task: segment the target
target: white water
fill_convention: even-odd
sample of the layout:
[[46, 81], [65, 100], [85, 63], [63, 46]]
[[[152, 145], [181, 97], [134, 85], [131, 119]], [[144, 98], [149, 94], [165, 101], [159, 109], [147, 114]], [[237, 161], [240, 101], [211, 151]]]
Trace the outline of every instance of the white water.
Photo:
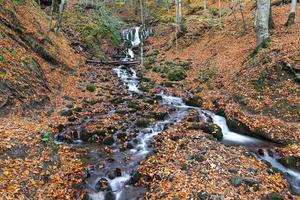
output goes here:
[[[243, 135], [230, 131], [227, 125], [225, 118], [203, 109], [195, 107], [187, 106], [180, 97], [170, 96], [161, 93], [157, 95], [161, 95], [163, 104], [177, 109], [169, 115], [166, 120], [153, 123], [149, 127], [141, 129], [140, 130], [136, 138], [138, 142], [134, 147], [134, 148], [125, 153], [124, 158], [130, 158], [129, 163], [125, 163], [124, 166], [117, 166], [123, 169], [121, 176], [110, 180], [108, 177], [98, 175], [97, 180], [93, 179], [93, 186], [100, 178], [106, 178], [108, 181], [111, 188], [114, 193], [116, 200], [137, 199], [137, 194], [129, 193], [131, 188], [127, 185], [131, 178], [131, 176], [139, 162], [145, 159], [152, 149], [149, 144], [154, 137], [159, 134], [162, 133], [166, 125], [174, 124], [178, 123], [188, 114], [190, 109], [195, 109], [204, 120], [212, 119], [213, 123], [217, 124], [221, 128], [223, 135], [223, 143], [231, 145], [242, 145], [248, 147], [263, 147], [270, 144], [264, 141], [249, 136]], [[267, 151], [264, 151], [264, 155], [258, 155], [258, 159], [261, 159], [271, 164], [275, 168], [286, 174], [289, 181], [294, 191], [300, 193], [299, 183], [300, 181], [300, 175], [299, 171], [288, 169], [278, 162], [278, 158], [270, 155]], [[130, 68], [125, 68], [124, 66], [120, 66], [114, 69], [117, 75], [124, 83], [127, 87], [130, 93], [135, 93], [142, 94], [142, 91], [138, 89], [139, 80], [134, 69]], [[130, 40], [133, 47], [140, 45], [139, 27], [134, 27], [136, 28], [124, 30], [122, 33], [124, 39]], [[95, 200], [105, 200], [105, 192], [101, 191], [97, 193], [90, 193], [88, 196]], [[135, 58], [132, 49], [128, 49], [128, 54], [131, 58]], [[119, 150], [115, 148], [115, 153], [117, 154]], [[129, 59], [127, 55], [125, 59]], [[128, 198], [128, 192], [130, 195]]]

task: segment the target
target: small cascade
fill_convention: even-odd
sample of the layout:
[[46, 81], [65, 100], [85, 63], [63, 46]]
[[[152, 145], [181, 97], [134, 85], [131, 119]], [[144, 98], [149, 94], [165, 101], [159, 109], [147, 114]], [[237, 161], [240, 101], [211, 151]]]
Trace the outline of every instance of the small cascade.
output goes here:
[[[113, 152], [112, 157], [103, 163], [103, 168], [91, 170], [91, 175], [86, 181], [89, 191], [89, 198], [96, 200], [114, 199], [117, 200], [137, 199], [141, 198], [146, 191], [146, 188], [139, 188], [132, 185], [132, 177], [141, 161], [145, 159], [148, 154], [152, 152], [151, 141], [157, 135], [163, 132], [166, 126], [170, 126], [179, 123], [184, 117], [188, 115], [191, 109], [196, 110], [205, 121], [211, 120], [221, 128], [223, 135], [223, 143], [229, 145], [241, 145], [250, 149], [269, 148], [275, 145], [272, 143], [262, 140], [230, 131], [224, 117], [214, 114], [213, 112], [196, 107], [187, 106], [181, 97], [169, 96], [162, 93], [156, 94], [162, 98], [161, 104], [174, 109], [164, 120], [151, 123], [147, 128], [141, 128], [135, 138], [130, 142], [134, 147], [123, 152], [120, 152], [120, 144], [113, 145]], [[290, 169], [284, 166], [278, 162], [279, 156], [275, 153], [271, 154], [264, 149], [257, 154], [257, 159], [262, 159], [286, 175], [292, 189], [298, 194], [300, 194], [300, 172], [296, 170]], [[122, 66], [117, 66], [114, 70], [117, 75], [127, 88], [129, 93], [144, 94], [139, 88], [139, 79], [136, 72], [133, 68]], [[134, 28], [125, 29], [122, 33], [123, 40], [129, 40], [132, 46], [124, 51], [128, 52], [124, 59], [131, 59], [135, 56], [132, 49], [140, 44], [141, 40], [140, 35], [140, 27], [132, 27]], [[104, 189], [97, 190], [97, 184], [101, 180], [108, 182], [108, 186]], [[118, 169], [119, 173], [115, 176], [110, 175], [112, 169]], [[146, 36], [151, 32], [147, 31], [142, 35]], [[127, 133], [131, 131], [130, 128], [125, 132]]]

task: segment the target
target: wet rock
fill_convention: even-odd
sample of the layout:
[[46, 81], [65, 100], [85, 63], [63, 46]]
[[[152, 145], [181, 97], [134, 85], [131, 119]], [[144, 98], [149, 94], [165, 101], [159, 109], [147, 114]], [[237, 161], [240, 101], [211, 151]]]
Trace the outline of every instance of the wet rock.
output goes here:
[[111, 191], [111, 188], [107, 179], [106, 178], [102, 178], [96, 183], [95, 187], [96, 191]]
[[227, 118], [227, 124], [230, 130], [234, 132], [243, 134], [248, 133], [252, 133], [252, 132], [246, 125], [242, 123], [238, 120], [234, 119], [231, 119]]
[[74, 101], [74, 98], [70, 97], [72, 96], [64, 95], [65, 96], [61, 97], [68, 101]]
[[106, 145], [113, 145], [113, 144], [115, 141], [113, 137], [112, 136], [108, 136], [103, 139], [103, 144]]
[[140, 128], [145, 128], [149, 125], [149, 121], [147, 121], [147, 120], [143, 118], [140, 118], [136, 120], [136, 126]]
[[187, 171], [191, 168], [190, 167], [188, 164], [184, 163], [182, 164], [181, 165], [181, 170]]
[[77, 120], [77, 118], [73, 116], [69, 117], [68, 116], [68, 121], [71, 122], [73, 122]]
[[127, 136], [126, 132], [120, 132], [122, 133], [118, 133], [117, 136], [118, 139], [123, 139], [127, 137]]
[[205, 191], [201, 191], [197, 193], [196, 199], [199, 200], [207, 200], [208, 199], [210, 195], [206, 192]]
[[244, 179], [245, 186], [245, 190], [248, 191], [258, 191], [259, 189], [259, 181], [258, 181], [254, 179]]
[[[296, 168], [297, 158], [293, 156], [285, 156], [287, 157], [283, 157], [278, 160], [280, 163], [287, 167], [292, 168]], [[300, 158], [297, 159], [300, 160]]]
[[164, 120], [165, 118], [168, 114], [164, 112], [152, 112], [148, 114], [147, 117], [147, 118], [151, 118], [157, 120]]
[[229, 172], [233, 174], [237, 174], [237, 169], [235, 168], [231, 168], [227, 170], [229, 171]]
[[200, 96], [196, 95], [192, 97], [185, 100], [185, 104], [189, 106], [197, 107], [201, 107], [203, 102], [202, 98]]
[[284, 200], [284, 197], [278, 193], [277, 192], [273, 192], [267, 195], [267, 196], [262, 198], [262, 200]]
[[135, 172], [132, 176], [130, 180], [131, 184], [135, 184], [136, 183], [141, 179], [143, 175], [139, 172]]
[[95, 135], [96, 135], [100, 137], [104, 137], [106, 135], [106, 131], [102, 130], [95, 130], [92, 132], [94, 136]]
[[205, 158], [201, 153], [197, 153], [197, 154], [190, 155], [190, 159], [196, 160], [197, 162], [201, 162], [205, 160]]
[[[92, 132], [88, 132], [87, 130], [83, 128], [83, 129], [80, 130], [80, 138], [82, 141], [86, 142], [90, 141], [93, 135], [93, 134]], [[77, 136], [78, 134], [76, 130], [74, 133], [74, 136], [78, 137]], [[79, 138], [75, 138], [78, 139], [79, 139]]]
[[112, 190], [111, 190], [107, 192], [106, 192], [105, 196], [105, 200], [115, 200], [115, 196]]
[[107, 132], [110, 134], [115, 134], [116, 133], [118, 129], [117, 128], [113, 126], [109, 126], [108, 128], [107, 126]]
[[96, 91], [96, 87], [95, 84], [91, 83], [90, 83], [86, 86], [86, 90], [90, 92], [95, 92]]
[[120, 168], [117, 168], [109, 172], [109, 174], [107, 175], [109, 179], [113, 179], [117, 177], [120, 177], [122, 174], [122, 172]]
[[67, 104], [66, 107], [70, 109], [74, 108], [74, 104], [70, 103], [71, 104]]
[[124, 102], [124, 99], [121, 97], [116, 97], [112, 99], [111, 98], [110, 102], [115, 105], [116, 105], [120, 104]]
[[186, 120], [189, 122], [200, 122], [200, 117], [197, 115], [195, 115], [190, 117]]
[[67, 108], [64, 108], [58, 113], [62, 116], [69, 117], [73, 115], [73, 111]]
[[141, 109], [138, 102], [133, 101], [129, 101], [131, 102], [128, 102], [127, 107], [132, 109], [139, 110]]
[[230, 181], [233, 186], [237, 187], [241, 185], [243, 179], [241, 178], [243, 177], [237, 176], [232, 176]]
[[222, 130], [221, 129], [218, 125], [211, 123], [204, 123], [199, 125], [199, 129], [200, 129], [206, 133], [209, 133], [210, 134], [215, 138], [220, 141], [222, 140], [223, 136]]
[[75, 107], [74, 110], [76, 112], [81, 112], [82, 110], [82, 108], [80, 107]]
[[134, 145], [130, 142], [128, 142], [126, 146], [128, 150], [129, 149], [133, 149], [134, 147]]
[[155, 104], [155, 100], [151, 98], [145, 97], [143, 101], [145, 101], [143, 102], [151, 105], [154, 105]]
[[177, 141], [181, 138], [177, 135], [172, 135], [171, 134], [170, 139], [174, 141]]

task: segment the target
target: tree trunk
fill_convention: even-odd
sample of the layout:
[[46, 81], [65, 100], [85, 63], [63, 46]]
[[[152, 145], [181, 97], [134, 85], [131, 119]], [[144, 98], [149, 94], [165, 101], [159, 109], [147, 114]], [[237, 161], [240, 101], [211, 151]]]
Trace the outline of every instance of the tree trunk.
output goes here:
[[59, 12], [57, 18], [56, 23], [53, 30], [55, 31], [53, 32], [57, 32], [59, 29], [60, 28], [63, 16], [63, 14], [65, 7], [67, 3], [67, 0], [61, 0], [61, 2], [59, 6]]
[[297, 4], [297, 0], [292, 0], [291, 4], [291, 8], [288, 19], [285, 25], [288, 26], [289, 26], [295, 23], [296, 9]]
[[272, 13], [272, 5], [270, 5], [270, 9], [269, 13], [270, 11], [269, 18], [269, 29], [274, 29], [275, 28], [275, 24], [273, 20]]
[[257, 0], [257, 5], [255, 21], [256, 39], [256, 43], [257, 47], [260, 46], [264, 45], [269, 39], [269, 24], [270, 6], [270, 0]]

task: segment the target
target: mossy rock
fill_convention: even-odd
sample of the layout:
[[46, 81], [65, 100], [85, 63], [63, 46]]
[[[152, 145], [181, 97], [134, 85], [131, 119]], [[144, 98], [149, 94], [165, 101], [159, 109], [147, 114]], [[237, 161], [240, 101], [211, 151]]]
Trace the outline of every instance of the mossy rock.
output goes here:
[[192, 159], [198, 162], [201, 162], [205, 160], [205, 158], [201, 153], [197, 153], [197, 154], [190, 155], [190, 159]]
[[168, 114], [164, 112], [152, 112], [145, 117], [150, 118], [157, 120], [164, 120], [165, 118]]
[[73, 111], [67, 108], [64, 108], [58, 113], [62, 116], [69, 117], [73, 115]]
[[95, 92], [96, 91], [96, 87], [95, 84], [91, 83], [90, 83], [86, 86], [86, 90], [90, 92]]
[[262, 199], [264, 200], [284, 200], [284, 197], [280, 194], [276, 192], [273, 192], [267, 195], [267, 196]]
[[223, 139], [223, 135], [222, 130], [218, 125], [211, 123], [206, 123], [204, 124], [200, 124], [196, 127], [199, 129], [211, 135], [215, 138], [220, 141]]
[[167, 76], [168, 80], [173, 81], [180, 81], [186, 78], [187, 74], [186, 76], [186, 71], [181, 67], [174, 67], [176, 68], [169, 69], [167, 73]]
[[132, 183], [130, 184], [135, 184], [136, 183], [142, 178], [142, 174], [139, 172], [135, 172], [132, 176], [130, 182]]
[[154, 99], [146, 97], [145, 97], [143, 101], [145, 101], [143, 102], [151, 105], [154, 105], [156, 103]]
[[128, 101], [127, 107], [133, 109], [138, 110], [142, 109], [141, 108], [138, 102], [134, 101], [130, 101], [129, 103]]
[[203, 102], [202, 98], [200, 96], [196, 95], [192, 97], [187, 99], [188, 100], [185, 100], [186, 105], [196, 107], [201, 107]]
[[231, 181], [230, 181], [233, 186], [237, 187], [241, 185], [242, 183], [242, 179], [243, 181], [242, 177], [236, 175], [231, 177]]
[[148, 120], [147, 122], [147, 120], [143, 118], [140, 118], [136, 120], [136, 126], [140, 128], [145, 128], [150, 124]]
[[113, 145], [113, 144], [115, 141], [113, 137], [112, 136], [108, 136], [103, 139], [103, 144], [106, 145]]

